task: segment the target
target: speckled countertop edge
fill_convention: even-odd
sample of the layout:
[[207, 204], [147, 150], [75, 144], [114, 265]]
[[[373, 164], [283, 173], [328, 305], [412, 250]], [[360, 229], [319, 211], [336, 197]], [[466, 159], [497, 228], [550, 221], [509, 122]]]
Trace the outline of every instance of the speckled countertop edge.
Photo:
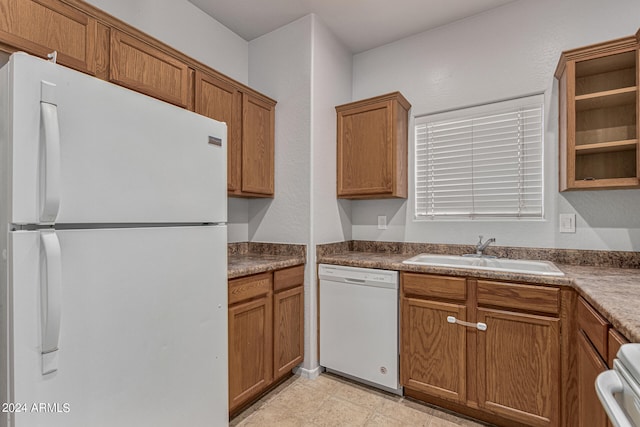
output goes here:
[[318, 254], [318, 263], [413, 272], [482, 278], [572, 287], [607, 318], [616, 329], [633, 342], [640, 342], [640, 269], [628, 269], [608, 267], [579, 266], [556, 264], [566, 275], [562, 277], [468, 269], [432, 267], [403, 264], [402, 261], [412, 256], [408, 254], [380, 253], [347, 251], [342, 253]]
[[228, 261], [227, 274], [229, 279], [261, 273], [286, 268], [306, 263], [306, 246], [304, 245], [251, 242], [243, 242], [241, 243], [233, 243], [228, 245]]

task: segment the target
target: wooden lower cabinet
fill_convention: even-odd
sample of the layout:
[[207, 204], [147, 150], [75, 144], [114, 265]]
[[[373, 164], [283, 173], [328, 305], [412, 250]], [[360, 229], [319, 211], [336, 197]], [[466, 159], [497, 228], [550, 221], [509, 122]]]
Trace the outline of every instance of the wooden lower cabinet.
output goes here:
[[290, 373], [294, 367], [298, 365], [302, 362], [304, 353], [304, 323], [303, 313], [304, 289], [301, 283], [301, 286], [275, 293], [273, 299], [274, 303], [273, 310], [274, 310], [273, 365], [274, 378], [278, 379]]
[[304, 265], [280, 270], [229, 280], [228, 338], [229, 346], [229, 413], [233, 415], [256, 399], [279, 381], [291, 373], [292, 369], [303, 361], [304, 351]]
[[402, 325], [402, 341], [401, 381], [404, 386], [413, 388], [436, 396], [461, 402], [465, 402], [466, 366], [465, 356], [466, 352], [466, 331], [462, 328], [458, 328], [446, 320], [448, 316], [454, 316], [461, 320], [466, 320], [466, 309], [463, 305], [433, 301], [417, 298], [405, 298], [402, 303], [401, 321]]
[[597, 376], [608, 369], [607, 366], [584, 333], [580, 332], [578, 336], [577, 360], [578, 366], [578, 400], [579, 416], [578, 425], [581, 427], [606, 427], [608, 418], [603, 408], [598, 399], [594, 385]]
[[242, 303], [229, 308], [229, 409], [235, 409], [263, 390], [272, 382], [272, 329], [271, 324], [272, 308], [271, 295], [267, 294], [257, 299]]
[[[557, 288], [532, 286], [519, 284], [466, 279], [466, 290], [460, 287], [461, 278], [401, 273], [401, 381], [406, 394], [500, 425], [560, 426], [561, 398], [560, 394], [561, 338], [560, 294]], [[458, 291], [443, 287], [443, 282], [458, 286]], [[540, 308], [550, 313], [539, 314]]]
[[478, 331], [477, 338], [478, 405], [495, 413], [531, 426], [541, 426], [558, 425], [559, 421], [560, 337], [559, 319], [551, 317], [514, 312], [478, 308], [477, 320], [487, 325], [486, 331]]

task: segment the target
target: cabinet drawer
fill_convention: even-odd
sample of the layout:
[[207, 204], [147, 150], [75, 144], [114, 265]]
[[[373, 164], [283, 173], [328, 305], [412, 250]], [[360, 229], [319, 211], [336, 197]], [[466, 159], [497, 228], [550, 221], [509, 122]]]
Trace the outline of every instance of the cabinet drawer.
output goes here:
[[402, 291], [404, 295], [410, 295], [431, 297], [455, 300], [466, 300], [467, 293], [466, 284], [466, 279], [462, 278], [422, 274], [403, 273], [401, 277], [402, 283]]
[[555, 288], [540, 286], [517, 284], [478, 280], [477, 285], [477, 296], [479, 305], [485, 305], [555, 314], [559, 313], [559, 305], [560, 293], [559, 289]]
[[270, 293], [272, 286], [272, 273], [263, 273], [261, 274], [236, 279], [229, 281], [228, 290], [228, 303], [229, 305]]
[[607, 320], [603, 317], [581, 297], [578, 299], [578, 322], [579, 328], [583, 330], [600, 355], [605, 358], [607, 357], [608, 336], [609, 324]]
[[278, 291], [290, 288], [304, 284], [304, 265], [293, 267], [275, 271], [274, 276], [274, 291]]

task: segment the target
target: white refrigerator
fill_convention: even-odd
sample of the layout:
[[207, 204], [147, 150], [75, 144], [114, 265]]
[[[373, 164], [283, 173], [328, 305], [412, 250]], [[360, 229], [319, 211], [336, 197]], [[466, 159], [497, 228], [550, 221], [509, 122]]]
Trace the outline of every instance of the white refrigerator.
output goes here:
[[1, 397], [0, 426], [26, 427], [175, 426], [227, 426], [227, 336], [226, 125], [44, 60], [18, 52], [0, 71], [0, 205], [2, 265], [0, 289]]

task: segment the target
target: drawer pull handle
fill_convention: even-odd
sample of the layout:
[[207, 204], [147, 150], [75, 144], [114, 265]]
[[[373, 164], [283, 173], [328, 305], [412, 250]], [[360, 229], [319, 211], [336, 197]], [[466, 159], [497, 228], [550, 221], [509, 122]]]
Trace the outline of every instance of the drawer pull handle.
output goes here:
[[459, 320], [457, 319], [453, 316], [448, 316], [447, 318], [447, 322], [449, 323], [463, 325], [463, 326], [475, 328], [481, 331], [485, 331], [487, 330], [487, 326], [486, 324], [481, 322], [475, 323], [468, 322]]

